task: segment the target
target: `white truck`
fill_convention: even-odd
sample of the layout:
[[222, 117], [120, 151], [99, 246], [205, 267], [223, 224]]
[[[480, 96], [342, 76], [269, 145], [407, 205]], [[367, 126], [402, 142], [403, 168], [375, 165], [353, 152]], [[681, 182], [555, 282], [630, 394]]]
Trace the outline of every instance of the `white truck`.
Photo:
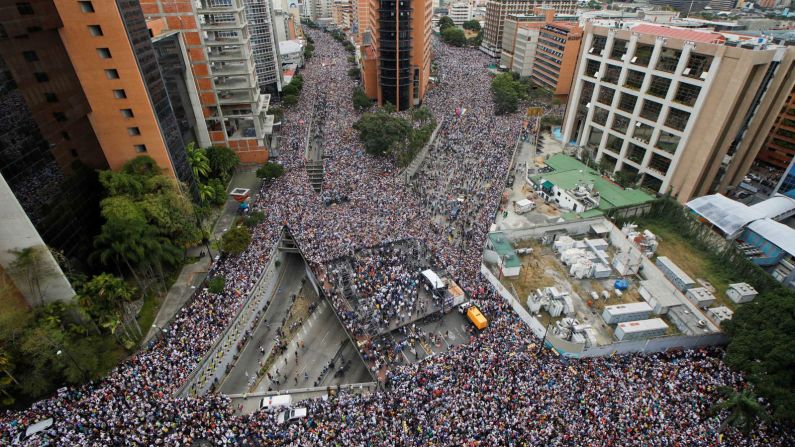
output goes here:
[[262, 399], [261, 408], [282, 408], [280, 407], [289, 408], [292, 406], [292, 395], [275, 395], [273, 396], [267, 396]]
[[515, 213], [520, 214], [525, 213], [531, 211], [535, 208], [535, 203], [527, 199], [522, 199], [515, 202]]
[[299, 408], [290, 409], [282, 412], [277, 415], [277, 423], [282, 424], [286, 422], [303, 418], [307, 417], [307, 409], [304, 407], [297, 407]]

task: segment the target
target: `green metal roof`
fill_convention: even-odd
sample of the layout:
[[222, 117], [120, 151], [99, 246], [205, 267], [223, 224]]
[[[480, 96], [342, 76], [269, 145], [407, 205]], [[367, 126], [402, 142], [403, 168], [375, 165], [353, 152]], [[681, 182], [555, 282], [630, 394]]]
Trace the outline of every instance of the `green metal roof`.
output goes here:
[[488, 233], [488, 236], [494, 249], [503, 260], [505, 266], [510, 268], [513, 267], [519, 267], [521, 263], [517, 256], [515, 251], [505, 235], [501, 232]]
[[[546, 160], [546, 164], [554, 169], [553, 172], [535, 175], [532, 179], [537, 184], [550, 182], [562, 189], [570, 189], [581, 183], [592, 183], [600, 195], [600, 204], [597, 209], [604, 211], [614, 208], [641, 204], [653, 200], [652, 196], [638, 189], [625, 189], [600, 175], [594, 170], [572, 157], [560, 154], [556, 154]], [[587, 212], [578, 214], [583, 218], [594, 209]]]

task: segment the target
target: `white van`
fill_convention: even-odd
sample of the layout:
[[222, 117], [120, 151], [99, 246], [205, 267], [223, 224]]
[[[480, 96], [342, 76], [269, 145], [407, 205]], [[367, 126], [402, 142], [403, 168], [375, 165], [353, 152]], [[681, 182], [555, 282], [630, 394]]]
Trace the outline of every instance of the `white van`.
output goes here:
[[262, 399], [261, 408], [282, 408], [280, 407], [288, 408], [292, 406], [292, 395], [275, 395], [273, 396], [267, 396]]
[[515, 212], [519, 214], [525, 213], [531, 211], [535, 208], [535, 203], [527, 199], [522, 199], [515, 202]]
[[300, 408], [291, 409], [282, 412], [278, 414], [277, 419], [277, 424], [283, 424], [284, 422], [304, 418], [307, 416], [307, 409], [304, 407], [298, 407]]

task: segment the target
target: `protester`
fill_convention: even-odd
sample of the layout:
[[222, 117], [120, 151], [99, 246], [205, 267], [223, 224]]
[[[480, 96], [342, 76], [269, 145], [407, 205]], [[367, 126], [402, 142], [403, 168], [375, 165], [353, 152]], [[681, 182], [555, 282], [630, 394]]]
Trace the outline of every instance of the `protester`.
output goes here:
[[[25, 410], [0, 416], [0, 445], [7, 445], [31, 423], [52, 416], [54, 446], [186, 446], [203, 439], [215, 445], [282, 446], [463, 446], [533, 445], [696, 446], [764, 446], [792, 444], [793, 434], [763, 423], [747, 439], [731, 428], [719, 434], [720, 419], [708, 416], [719, 386], [744, 387], [743, 379], [721, 363], [719, 349], [567, 360], [538, 349], [538, 340], [510, 308], [503, 304], [479, 274], [483, 243], [499, 204], [514, 147], [523, 130], [519, 115], [495, 117], [484, 56], [475, 50], [452, 48], [433, 42], [440, 83], [431, 87], [424, 102], [443, 125], [414, 186], [407, 187], [392, 159], [367, 156], [352, 127], [357, 115], [350, 100], [355, 83], [347, 74], [346, 51], [326, 33], [307, 29], [317, 48], [303, 73], [305, 84], [299, 103], [285, 111], [279, 161], [287, 168], [284, 176], [263, 186], [252, 208], [263, 212], [267, 220], [253, 229], [252, 245], [242, 254], [217, 260], [209, 276], [224, 275], [227, 287], [221, 295], [201, 290], [179, 311], [164, 336], [116, 367], [104, 380], [64, 391]], [[309, 417], [278, 426], [273, 412], [260, 411], [248, 416], [236, 416], [227, 396], [211, 395], [188, 399], [172, 397], [239, 310], [266, 267], [283, 226], [288, 225], [318, 278], [340, 280], [332, 259], [353, 258], [353, 285], [369, 313], [356, 312], [338, 295], [331, 296], [335, 308], [351, 330], [384, 329], [418, 310], [419, 265], [389, 248], [391, 242], [413, 241], [413, 255], [425, 249], [467, 292], [489, 318], [489, 328], [469, 342], [409, 366], [395, 362], [391, 346], [373, 346], [373, 360], [385, 375], [385, 391], [365, 396], [342, 394], [333, 399], [305, 401]], [[311, 189], [305, 168], [306, 138], [316, 100], [322, 93], [320, 125], [325, 162], [324, 195]]]

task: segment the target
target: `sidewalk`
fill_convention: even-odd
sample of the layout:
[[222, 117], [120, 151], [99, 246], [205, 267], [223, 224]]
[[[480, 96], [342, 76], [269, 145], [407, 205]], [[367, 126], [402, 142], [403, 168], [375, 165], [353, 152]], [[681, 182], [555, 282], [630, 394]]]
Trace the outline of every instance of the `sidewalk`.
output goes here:
[[[192, 296], [196, 288], [205, 280], [211, 265], [209, 256], [203, 256], [195, 263], [184, 266], [177, 279], [169, 291], [144, 339], [143, 344], [147, 343], [157, 334], [158, 328], [163, 328]], [[246, 188], [251, 190], [252, 202], [258, 192], [260, 181], [255, 174], [257, 166], [241, 166], [237, 170], [227, 188], [227, 194], [235, 188]], [[211, 239], [216, 240], [233, 224], [237, 215], [238, 203], [230, 197], [224, 206], [222, 213], [216, 222], [213, 228]], [[188, 256], [198, 256], [207, 249], [203, 246], [196, 246], [188, 250]], [[214, 249], [213, 255], [217, 255]]]

